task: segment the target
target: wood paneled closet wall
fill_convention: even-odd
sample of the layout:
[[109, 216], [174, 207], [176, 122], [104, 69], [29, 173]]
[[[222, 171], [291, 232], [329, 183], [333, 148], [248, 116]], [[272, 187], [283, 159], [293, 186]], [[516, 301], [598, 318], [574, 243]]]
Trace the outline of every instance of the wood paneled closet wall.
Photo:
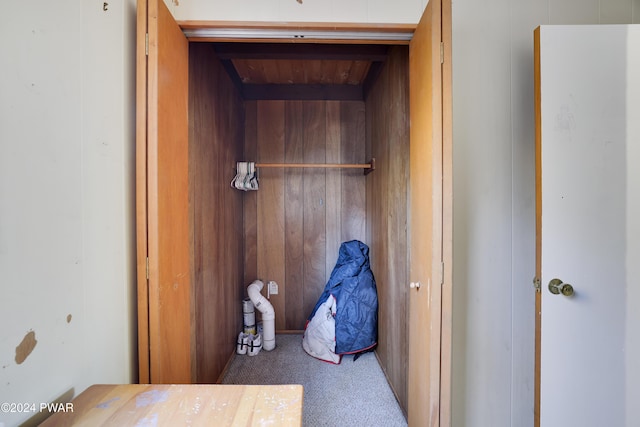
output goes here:
[[[251, 243], [245, 258], [245, 282], [249, 283], [256, 278], [275, 281], [280, 285], [279, 294], [271, 297], [276, 313], [276, 330], [302, 330], [335, 264], [341, 242], [354, 239], [365, 240], [366, 205], [365, 200], [365, 177], [362, 170], [268, 168], [260, 170], [260, 191], [245, 195], [245, 240]], [[365, 102], [351, 101], [251, 101], [246, 104], [245, 158], [268, 163], [354, 163], [363, 161], [365, 154]]]
[[[216, 382], [233, 353], [236, 335], [242, 326], [241, 303], [247, 285], [256, 278], [277, 281], [280, 292], [270, 298], [276, 312], [276, 329], [281, 331], [302, 330], [309, 314], [322, 291], [335, 264], [340, 242], [358, 238], [370, 246], [372, 268], [376, 278], [380, 303], [378, 358], [403, 407], [407, 405], [408, 298], [407, 215], [409, 146], [408, 127], [408, 47], [402, 46], [390, 47], [390, 54], [375, 84], [364, 101], [311, 100], [307, 101], [242, 101], [209, 43], [191, 43], [189, 79], [189, 170], [193, 298], [193, 381], [204, 383]], [[230, 187], [236, 161], [332, 163], [364, 163], [376, 157], [376, 170], [365, 176], [360, 169], [263, 169], [259, 170], [260, 188], [257, 192], [241, 192]]]

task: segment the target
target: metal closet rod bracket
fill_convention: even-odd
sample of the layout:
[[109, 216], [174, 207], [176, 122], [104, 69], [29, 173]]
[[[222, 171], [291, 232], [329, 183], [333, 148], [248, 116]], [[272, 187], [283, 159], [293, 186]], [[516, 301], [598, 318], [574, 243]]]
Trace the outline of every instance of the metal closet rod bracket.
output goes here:
[[350, 169], [364, 169], [364, 174], [366, 175], [375, 170], [375, 158], [372, 158], [369, 163], [363, 164], [348, 164], [326, 163], [323, 164], [319, 163], [257, 163], [254, 165], [258, 168], [327, 168]]

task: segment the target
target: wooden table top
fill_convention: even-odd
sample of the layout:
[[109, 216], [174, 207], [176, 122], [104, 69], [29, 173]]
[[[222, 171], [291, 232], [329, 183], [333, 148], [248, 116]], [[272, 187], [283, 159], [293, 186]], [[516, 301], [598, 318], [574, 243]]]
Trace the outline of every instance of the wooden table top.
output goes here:
[[302, 426], [303, 389], [302, 385], [134, 385], [93, 385], [76, 397], [68, 408], [74, 412], [57, 412], [47, 419], [41, 426], [51, 427], [56, 426], [172, 426], [298, 426]]

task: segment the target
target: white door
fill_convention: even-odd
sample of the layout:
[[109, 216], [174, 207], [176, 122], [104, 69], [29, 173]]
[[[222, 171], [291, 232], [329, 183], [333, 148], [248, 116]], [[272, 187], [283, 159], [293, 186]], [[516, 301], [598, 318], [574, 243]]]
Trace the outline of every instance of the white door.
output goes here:
[[[639, 426], [640, 420], [640, 315], [640, 125], [640, 26], [543, 26], [536, 30], [536, 71], [538, 129], [537, 178], [538, 276], [541, 280], [539, 418], [541, 427]], [[559, 293], [551, 293], [550, 284], [555, 279], [555, 288]]]

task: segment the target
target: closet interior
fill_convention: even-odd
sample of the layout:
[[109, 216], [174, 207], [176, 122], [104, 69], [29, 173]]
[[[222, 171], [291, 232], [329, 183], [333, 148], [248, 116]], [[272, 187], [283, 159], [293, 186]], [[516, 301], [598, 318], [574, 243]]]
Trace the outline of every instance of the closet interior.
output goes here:
[[[269, 296], [276, 313], [276, 332], [303, 331], [306, 320], [323, 289], [336, 262], [340, 242], [358, 239], [369, 245], [371, 266], [377, 282], [379, 312], [377, 357], [403, 409], [407, 410], [407, 382], [409, 314], [408, 295], [409, 93], [409, 45], [270, 43], [189, 42], [189, 121], [188, 168], [191, 281], [191, 379], [198, 383], [216, 383], [233, 354], [235, 339], [242, 326], [242, 300], [246, 295], [246, 286], [256, 278], [278, 282], [278, 294]], [[258, 191], [239, 191], [231, 186], [237, 161], [249, 161], [273, 167], [258, 167], [259, 187]], [[290, 164], [371, 165], [367, 168], [294, 167]]]

